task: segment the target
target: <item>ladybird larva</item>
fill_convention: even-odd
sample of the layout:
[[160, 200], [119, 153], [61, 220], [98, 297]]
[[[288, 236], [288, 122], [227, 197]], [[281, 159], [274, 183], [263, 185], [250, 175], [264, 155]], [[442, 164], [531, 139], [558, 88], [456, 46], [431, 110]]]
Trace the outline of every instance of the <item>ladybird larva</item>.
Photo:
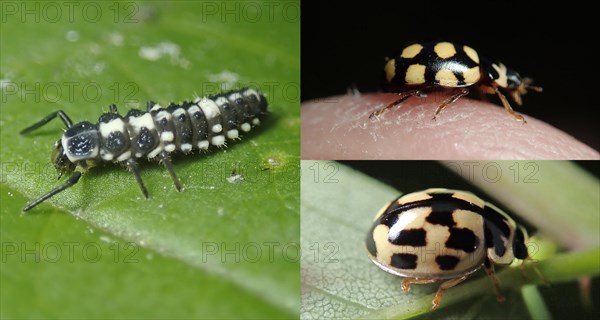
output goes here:
[[26, 212], [42, 202], [72, 186], [78, 182], [83, 172], [103, 162], [123, 163], [131, 170], [144, 196], [148, 199], [148, 192], [141, 178], [137, 159], [145, 157], [149, 159], [159, 159], [168, 171], [178, 191], [182, 188], [181, 183], [174, 170], [168, 154], [179, 150], [187, 155], [193, 150], [207, 150], [211, 146], [224, 147], [227, 139], [233, 140], [240, 139], [242, 133], [248, 132], [260, 123], [262, 117], [267, 114], [267, 101], [264, 95], [251, 88], [243, 88], [176, 104], [172, 103], [165, 108], [151, 101], [147, 102], [147, 110], [131, 109], [124, 117], [119, 114], [116, 105], [112, 104], [109, 108], [109, 112], [102, 114], [96, 124], [86, 121], [75, 123], [61, 110], [54, 112], [19, 133], [25, 134], [38, 129], [58, 116], [67, 127], [61, 138], [56, 142], [51, 159], [61, 178], [63, 174], [73, 172], [67, 181], [28, 204], [22, 211]]

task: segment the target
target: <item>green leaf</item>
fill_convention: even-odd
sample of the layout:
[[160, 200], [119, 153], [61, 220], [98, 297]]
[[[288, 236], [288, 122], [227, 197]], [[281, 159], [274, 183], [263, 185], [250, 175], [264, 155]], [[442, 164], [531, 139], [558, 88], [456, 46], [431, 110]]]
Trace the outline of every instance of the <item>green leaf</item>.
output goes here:
[[[109, 2], [75, 3], [70, 7], [56, 2], [62, 16], [54, 21], [49, 4], [29, 2], [2, 10], [18, 10], [2, 22], [0, 70], [2, 101], [0, 112], [2, 175], [2, 298], [2, 317], [51, 317], [62, 318], [90, 316], [114, 318], [133, 317], [225, 317], [229, 318], [298, 317], [299, 303], [299, 1], [291, 1], [277, 4], [266, 2]], [[27, 136], [17, 133], [55, 110], [64, 110], [75, 122], [86, 120], [93, 122], [115, 102], [122, 114], [132, 107], [144, 109], [147, 99], [166, 104], [249, 85], [259, 89], [268, 97], [270, 113], [259, 127], [221, 150], [173, 156], [172, 161], [185, 190], [178, 193], [164, 167], [154, 162], [141, 163], [141, 174], [151, 196], [145, 201], [131, 173], [120, 166], [108, 165], [94, 168], [83, 176], [78, 184], [21, 216], [20, 208], [61, 183], [48, 159], [63, 126], [57, 119]], [[63, 257], [70, 247], [63, 242], [74, 242], [79, 249], [90, 243], [102, 253], [100, 260], [90, 262], [81, 253], [71, 260]], [[111, 251], [125, 254], [135, 250], [136, 264], [113, 259]], [[54, 262], [43, 249], [52, 250], [55, 243], [64, 255]], [[34, 8], [35, 14], [21, 15], [23, 9]], [[230, 179], [235, 174], [243, 179]]]
[[49, 318], [78, 319], [85, 315], [100, 318], [229, 318], [233, 317], [266, 318], [289, 317], [294, 313], [282, 306], [275, 306], [260, 295], [241, 287], [225, 275], [213, 274], [189, 263], [128, 240], [123, 240], [106, 231], [91, 226], [87, 221], [53, 210], [34, 215], [21, 215], [16, 213], [27, 199], [1, 183], [0, 188], [1, 253], [2, 265], [0, 276], [1, 284], [0, 316], [4, 319], [25, 318]]
[[[544, 314], [544, 305], [529, 293], [524, 304], [519, 288], [526, 284], [540, 284], [544, 281], [526, 264], [527, 275], [524, 279], [519, 268], [498, 268], [498, 276], [507, 301], [503, 304], [497, 303], [491, 283], [483, 271], [476, 272], [468, 281], [448, 290], [444, 295], [440, 308], [431, 314], [431, 304], [439, 283], [428, 285], [413, 285], [409, 293], [401, 292], [402, 279], [382, 271], [368, 259], [364, 245], [364, 241], [376, 212], [385, 204], [398, 196], [400, 192], [376, 180], [336, 162], [318, 161], [302, 161], [301, 244], [303, 251], [301, 267], [302, 279], [302, 298], [301, 317], [305, 319], [338, 318], [398, 319], [418, 316], [440, 318], [460, 317], [473, 318], [522, 317], [529, 312], [533, 315]], [[533, 262], [550, 285], [572, 281], [584, 276], [597, 277], [600, 273], [600, 246], [596, 245], [584, 252], [554, 254], [546, 260]], [[549, 239], [535, 240], [540, 249], [534, 259], [538, 259], [547, 247], [556, 246]], [[567, 301], [573, 301], [564, 298], [562, 308], [567, 308]], [[402, 173], [402, 162], [398, 162], [397, 166]], [[440, 179], [445, 181], [444, 175], [440, 173]], [[551, 175], [543, 175], [547, 179], [551, 179]]]

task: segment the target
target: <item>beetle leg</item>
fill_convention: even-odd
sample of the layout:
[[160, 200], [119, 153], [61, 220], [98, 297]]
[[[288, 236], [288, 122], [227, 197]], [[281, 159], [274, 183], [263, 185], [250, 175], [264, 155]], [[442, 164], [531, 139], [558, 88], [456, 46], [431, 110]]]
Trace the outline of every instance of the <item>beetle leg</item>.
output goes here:
[[432, 305], [432, 310], [436, 310], [439, 305], [444, 292], [444, 291], [457, 285], [467, 279], [469, 275], [465, 275], [461, 277], [449, 280], [441, 284], [432, 302], [433, 306]]
[[418, 89], [416, 90], [411, 90], [400, 93], [398, 93], [399, 98], [393, 102], [386, 106], [377, 110], [370, 114], [369, 119], [373, 120], [374, 119], [378, 117], [382, 114], [387, 110], [400, 104], [409, 98], [413, 96], [418, 96], [424, 94], [424, 89]]
[[412, 283], [421, 284], [427, 284], [432, 283], [438, 281], [435, 279], [428, 279], [410, 278], [404, 278], [401, 286], [403, 291], [405, 292], [409, 292], [410, 290], [410, 286]]
[[37, 129], [49, 122], [58, 116], [60, 118], [67, 128], [70, 128], [73, 124], [70, 118], [62, 110], [58, 110], [48, 115], [38, 122], [20, 131], [20, 134], [25, 134]]
[[469, 90], [467, 88], [463, 88], [461, 89], [451, 97], [445, 100], [439, 105], [434, 114], [434, 116], [432, 120], [436, 120], [436, 118], [441, 111], [450, 104], [455, 102], [456, 101], [460, 98], [468, 94]]
[[497, 86], [493, 86], [494, 90], [496, 94], [497, 94], [506, 110], [518, 121], [523, 121], [523, 123], [527, 123], [526, 122], [523, 116], [515, 112], [510, 105], [510, 104], [505, 96], [500, 90]]
[[495, 274], [495, 271], [494, 266], [488, 258], [486, 258], [484, 262], [484, 268], [488, 276], [489, 276], [493, 283], [496, 292], [497, 300], [497, 301], [501, 303], [505, 301], [505, 298], [501, 292], [499, 282]]

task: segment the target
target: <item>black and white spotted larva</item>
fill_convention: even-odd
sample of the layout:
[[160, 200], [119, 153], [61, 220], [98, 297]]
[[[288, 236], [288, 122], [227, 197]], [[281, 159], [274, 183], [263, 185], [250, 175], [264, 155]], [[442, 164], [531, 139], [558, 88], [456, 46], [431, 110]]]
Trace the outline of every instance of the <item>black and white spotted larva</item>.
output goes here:
[[186, 154], [195, 149], [206, 150], [212, 145], [219, 147], [225, 146], [226, 139], [240, 139], [240, 132], [247, 132], [260, 123], [260, 119], [267, 113], [267, 100], [262, 94], [252, 88], [244, 88], [177, 104], [171, 103], [166, 109], [151, 101], [147, 105], [147, 111], [132, 109], [124, 117], [119, 114], [114, 104], [110, 106], [110, 111], [101, 115], [97, 124], [86, 121], [73, 124], [70, 118], [62, 111], [54, 112], [19, 133], [25, 134], [39, 128], [58, 116], [67, 127], [60, 140], [56, 142], [51, 159], [59, 174], [59, 178], [66, 173], [73, 172], [67, 181], [27, 205], [22, 211], [27, 211], [53, 196], [77, 183], [83, 172], [103, 162], [123, 163], [131, 170], [144, 196], [148, 199], [148, 192], [141, 178], [136, 159], [145, 157], [149, 159], [159, 159], [167, 169], [178, 191], [181, 191], [181, 184], [174, 171], [168, 154], [178, 150]]

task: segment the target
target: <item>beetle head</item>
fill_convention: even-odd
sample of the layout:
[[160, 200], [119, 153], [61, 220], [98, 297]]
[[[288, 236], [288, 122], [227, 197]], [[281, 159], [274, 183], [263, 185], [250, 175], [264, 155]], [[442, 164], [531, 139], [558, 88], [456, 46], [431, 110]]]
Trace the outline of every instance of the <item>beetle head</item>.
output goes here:
[[515, 71], [509, 68], [506, 73], [507, 77], [507, 89], [510, 93], [511, 98], [519, 105], [522, 105], [522, 101], [521, 96], [527, 94], [528, 90], [532, 90], [538, 92], [542, 92], [542, 87], [536, 86], [532, 86], [533, 80], [527, 77], [523, 78]]

